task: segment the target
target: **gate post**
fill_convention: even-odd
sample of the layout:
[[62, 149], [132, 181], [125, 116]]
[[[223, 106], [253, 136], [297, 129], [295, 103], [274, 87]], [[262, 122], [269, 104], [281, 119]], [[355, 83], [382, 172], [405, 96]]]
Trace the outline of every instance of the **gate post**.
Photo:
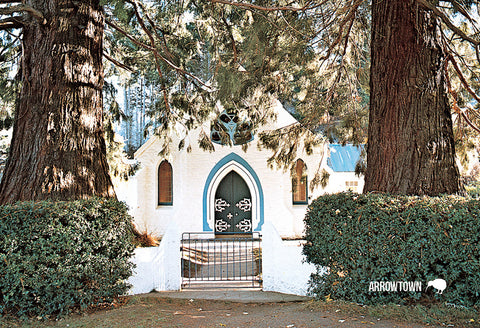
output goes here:
[[153, 261], [153, 269], [155, 273], [154, 280], [155, 291], [164, 291], [181, 290], [181, 265], [180, 261], [181, 257], [180, 247], [181, 233], [178, 226], [175, 222], [171, 222], [162, 238], [158, 251], [158, 252]]
[[262, 251], [263, 291], [272, 291], [303, 296], [307, 295], [309, 278], [311, 274], [316, 272], [317, 268], [312, 264], [304, 262], [305, 257], [302, 253], [302, 241], [294, 241], [290, 244], [283, 241], [272, 223], [268, 221], [263, 225], [262, 232]]

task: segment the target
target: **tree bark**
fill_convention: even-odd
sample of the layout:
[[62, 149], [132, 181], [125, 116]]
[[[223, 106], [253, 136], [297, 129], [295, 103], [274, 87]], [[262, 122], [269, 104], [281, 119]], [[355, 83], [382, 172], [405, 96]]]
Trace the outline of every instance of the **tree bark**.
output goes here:
[[370, 85], [371, 90], [367, 153], [367, 166], [364, 192], [378, 191], [398, 194], [431, 195], [458, 193], [461, 189], [459, 173], [456, 165], [451, 114], [446, 92], [446, 84], [444, 67], [446, 58], [440, 36], [440, 24], [431, 12], [418, 7], [415, 0], [374, 0], [372, 4], [371, 78]]
[[47, 23], [43, 25], [33, 18], [26, 24], [23, 31], [22, 88], [16, 109], [13, 135], [8, 159], [0, 187], [0, 203], [4, 204], [22, 200], [35, 200], [48, 199], [63, 200], [87, 198], [93, 195], [104, 197], [115, 197], [106, 159], [106, 149], [103, 132], [103, 67], [102, 63], [103, 45], [104, 14], [98, 0], [71, 1], [67, 0], [29, 0], [28, 4], [43, 14]]

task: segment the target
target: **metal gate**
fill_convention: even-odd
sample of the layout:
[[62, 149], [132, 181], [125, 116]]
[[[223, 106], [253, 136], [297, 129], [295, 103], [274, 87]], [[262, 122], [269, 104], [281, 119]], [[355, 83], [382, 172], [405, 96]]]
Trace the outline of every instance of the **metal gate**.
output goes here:
[[261, 237], [259, 233], [248, 234], [244, 236], [234, 235], [222, 235], [222, 238], [215, 238], [214, 233], [183, 233], [181, 243], [182, 288], [193, 287], [261, 287], [262, 282], [261, 243]]

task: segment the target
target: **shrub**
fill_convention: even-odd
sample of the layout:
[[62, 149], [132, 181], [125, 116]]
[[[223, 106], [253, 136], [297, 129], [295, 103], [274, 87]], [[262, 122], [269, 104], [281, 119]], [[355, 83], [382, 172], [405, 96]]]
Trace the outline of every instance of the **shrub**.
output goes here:
[[147, 231], [139, 232], [139, 231], [135, 229], [134, 234], [134, 245], [137, 247], [156, 247], [160, 245], [160, 242], [161, 238], [159, 238], [153, 235]]
[[[308, 261], [317, 265], [329, 268], [329, 275], [313, 274], [310, 281], [311, 291], [319, 297], [324, 296], [367, 304], [396, 302], [401, 304], [417, 300], [421, 297], [435, 298], [461, 305], [470, 306], [480, 306], [480, 204], [478, 200], [453, 196], [431, 197], [393, 196], [378, 194], [360, 195], [352, 192], [321, 196], [309, 206], [305, 219], [307, 243], [303, 249]], [[387, 292], [369, 291], [370, 283], [375, 281], [422, 282], [422, 292]], [[432, 286], [426, 294], [427, 282], [442, 277], [448, 284], [442, 295], [434, 295]]]
[[114, 297], [125, 293], [129, 287], [125, 281], [132, 273], [132, 265], [129, 260], [133, 253], [131, 217], [127, 213], [126, 205], [115, 200], [93, 198], [89, 200], [65, 202], [44, 201], [40, 202], [20, 202], [13, 205], [0, 206], [0, 314], [8, 313], [21, 317], [33, 316], [42, 317], [67, 314], [74, 308], [84, 309], [91, 305], [113, 301]]

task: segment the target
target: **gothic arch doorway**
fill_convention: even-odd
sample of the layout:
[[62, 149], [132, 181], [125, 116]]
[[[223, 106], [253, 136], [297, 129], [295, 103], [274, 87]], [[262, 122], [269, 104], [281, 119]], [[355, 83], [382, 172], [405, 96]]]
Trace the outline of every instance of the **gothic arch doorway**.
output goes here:
[[242, 233], [252, 233], [252, 200], [250, 191], [248, 185], [239, 174], [232, 170], [220, 181], [215, 193], [215, 213], [214, 226], [215, 234]]
[[[226, 198], [216, 196], [222, 195], [224, 186], [230, 185], [232, 181], [236, 189], [242, 189], [249, 192], [240, 201], [244, 198], [250, 199], [250, 211], [251, 227], [249, 233], [261, 231], [264, 220], [264, 199], [262, 187], [259, 179], [252, 167], [242, 158], [235, 153], [231, 153], [219, 161], [212, 169], [206, 180], [203, 196], [203, 231], [207, 232], [209, 231], [217, 233], [216, 224], [217, 211], [215, 209], [216, 199], [220, 198], [224, 199]], [[248, 208], [248, 200], [238, 204], [244, 209]], [[248, 217], [241, 209], [242, 213], [238, 213], [237, 217], [243, 217], [241, 221]], [[228, 202], [229, 205], [239, 209], [236, 205], [239, 201], [232, 202]], [[242, 233], [246, 229], [247, 223], [246, 221], [237, 228], [243, 227]], [[230, 228], [237, 225], [238, 222], [233, 225], [223, 218], [224, 221], [230, 224]], [[225, 211], [220, 212], [227, 216], [229, 212]], [[229, 174], [230, 177], [224, 180]], [[235, 212], [230, 213], [235, 216]], [[225, 205], [226, 208], [231, 208], [229, 207]], [[222, 225], [227, 225], [220, 223]]]

